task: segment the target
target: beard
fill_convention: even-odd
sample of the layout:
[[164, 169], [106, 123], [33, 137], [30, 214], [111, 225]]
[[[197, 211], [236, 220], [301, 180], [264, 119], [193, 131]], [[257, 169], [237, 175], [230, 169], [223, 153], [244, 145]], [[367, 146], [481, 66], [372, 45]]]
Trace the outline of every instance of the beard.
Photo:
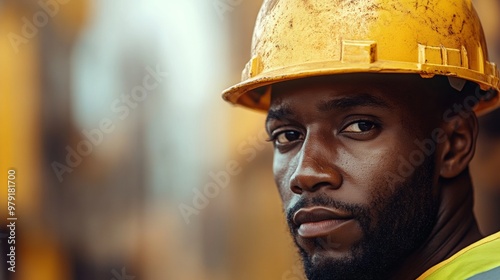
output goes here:
[[[327, 196], [320, 196], [309, 199], [302, 199], [287, 211], [287, 221], [293, 238], [299, 250], [304, 266], [305, 274], [309, 280], [336, 279], [386, 279], [401, 262], [411, 253], [419, 248], [432, 231], [437, 219], [437, 200], [433, 194], [434, 161], [431, 157], [427, 157], [424, 163], [415, 169], [414, 174], [397, 184], [382, 186], [385, 190], [395, 190], [392, 194], [384, 196], [382, 189], [374, 195], [368, 206], [364, 205], [350, 204], [334, 200]], [[297, 241], [297, 227], [293, 222], [293, 214], [299, 209], [308, 206], [322, 206], [336, 208], [352, 214], [360, 224], [364, 238], [351, 248], [349, 256], [341, 259], [325, 256], [313, 258]], [[326, 251], [335, 249], [335, 245], [326, 238], [314, 238], [315, 248]]]

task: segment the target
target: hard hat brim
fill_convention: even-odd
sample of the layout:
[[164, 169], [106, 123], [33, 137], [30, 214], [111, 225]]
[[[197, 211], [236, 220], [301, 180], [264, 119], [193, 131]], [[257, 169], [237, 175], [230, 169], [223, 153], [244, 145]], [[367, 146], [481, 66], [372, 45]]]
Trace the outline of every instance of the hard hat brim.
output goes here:
[[[262, 88], [273, 84], [297, 79], [320, 76], [343, 74], [366, 73], [385, 73], [418, 74], [423, 78], [431, 78], [436, 75], [462, 78], [476, 83], [485, 91], [493, 89], [496, 93], [491, 99], [480, 102], [474, 110], [479, 115], [486, 113], [500, 106], [499, 90], [498, 86], [499, 82], [495, 76], [477, 72], [459, 67], [455, 67], [447, 65], [434, 65], [387, 61], [377, 61], [373, 63], [344, 63], [336, 61], [332, 62], [318, 62], [295, 66], [279, 68], [245, 80], [223, 91], [223, 99], [231, 103], [262, 111], [267, 111], [270, 104], [270, 97], [263, 93]], [[492, 88], [491, 85], [498, 85]]]

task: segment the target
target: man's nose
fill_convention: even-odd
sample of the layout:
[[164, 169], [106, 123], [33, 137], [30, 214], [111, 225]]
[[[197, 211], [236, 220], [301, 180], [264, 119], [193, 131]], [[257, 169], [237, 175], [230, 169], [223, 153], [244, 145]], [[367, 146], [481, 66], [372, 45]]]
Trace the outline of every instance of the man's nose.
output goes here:
[[335, 163], [337, 157], [335, 152], [332, 152], [332, 147], [324, 148], [317, 142], [306, 139], [298, 155], [296, 168], [290, 179], [290, 188], [294, 193], [301, 194], [304, 192], [314, 192], [322, 188], [338, 189], [342, 184], [342, 176]]

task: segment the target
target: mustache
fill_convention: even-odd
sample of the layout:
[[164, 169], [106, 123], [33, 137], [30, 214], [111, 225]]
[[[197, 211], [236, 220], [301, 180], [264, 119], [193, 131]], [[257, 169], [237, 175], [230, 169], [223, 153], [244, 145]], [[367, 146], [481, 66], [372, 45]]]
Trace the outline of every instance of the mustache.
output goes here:
[[299, 210], [306, 207], [321, 206], [323, 207], [337, 209], [343, 212], [351, 215], [355, 218], [365, 220], [369, 217], [368, 210], [365, 206], [343, 202], [324, 195], [313, 197], [312, 198], [304, 197], [300, 199], [291, 207], [286, 211], [286, 219], [291, 231], [296, 226], [293, 221], [294, 214]]

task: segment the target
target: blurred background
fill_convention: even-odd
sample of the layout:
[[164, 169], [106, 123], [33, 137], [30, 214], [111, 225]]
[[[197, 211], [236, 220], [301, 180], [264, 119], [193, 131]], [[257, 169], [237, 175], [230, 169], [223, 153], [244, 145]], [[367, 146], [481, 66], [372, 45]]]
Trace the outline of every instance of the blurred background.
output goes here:
[[[220, 96], [223, 89], [239, 81], [241, 70], [249, 58], [251, 35], [255, 18], [262, 1], [236, 0], [180, 1], [160, 0], [0, 0], [0, 174], [5, 182], [9, 170], [15, 170], [16, 178], [16, 273], [7, 271], [8, 236], [7, 187], [0, 188], [0, 279], [28, 280], [111, 279], [303, 279], [300, 263], [287, 230], [272, 175], [272, 147], [265, 139], [263, 114], [231, 106], [223, 102]], [[481, 132], [476, 158], [471, 166], [476, 184], [476, 210], [482, 231], [487, 234], [500, 230], [500, 113], [496, 112], [481, 120]], [[487, 34], [491, 61], [500, 61], [500, 3], [496, 0], [477, 0], [475, 4]]]

